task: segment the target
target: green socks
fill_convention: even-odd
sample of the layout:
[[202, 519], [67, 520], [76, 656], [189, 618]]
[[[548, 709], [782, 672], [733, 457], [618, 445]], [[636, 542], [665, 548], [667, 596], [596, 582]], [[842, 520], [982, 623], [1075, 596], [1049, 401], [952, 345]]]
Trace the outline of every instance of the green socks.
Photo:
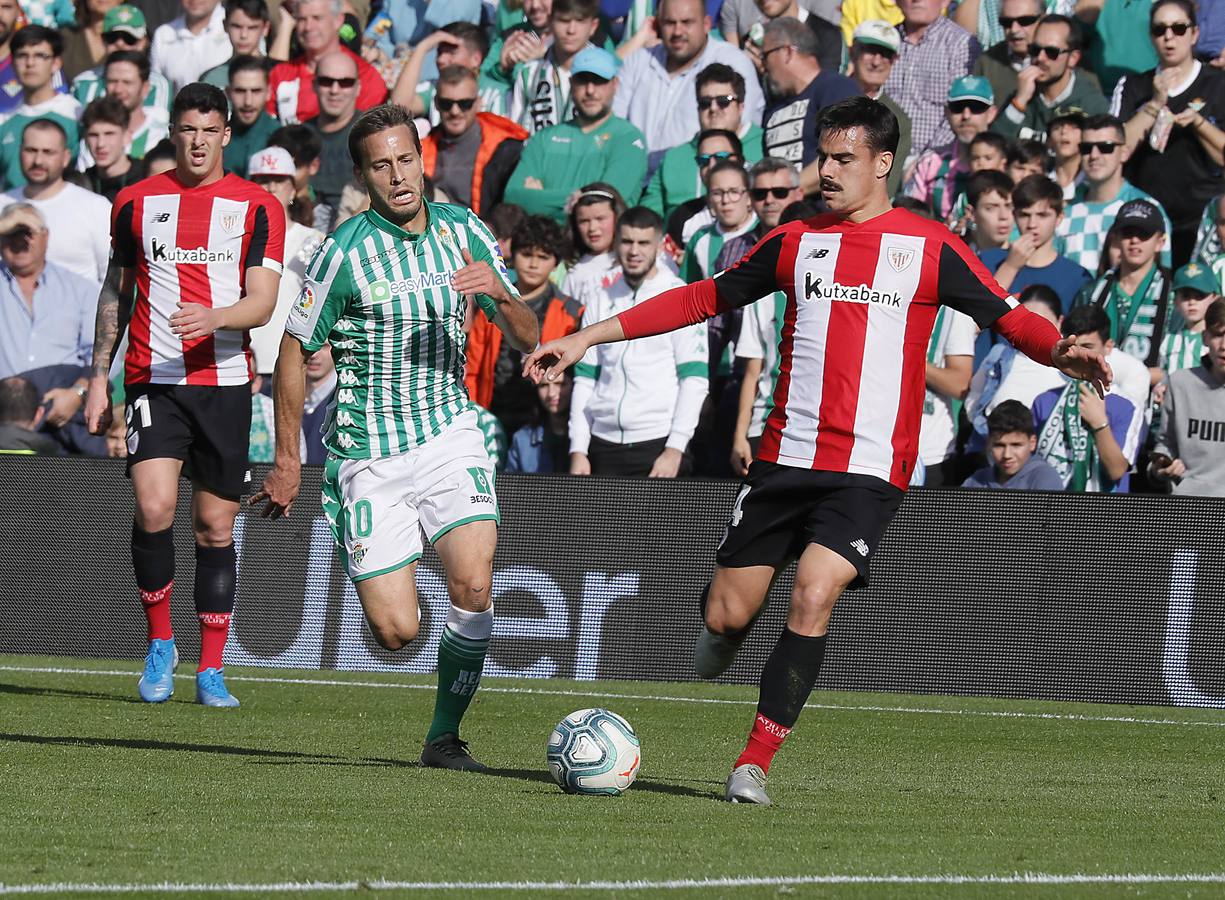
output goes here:
[[460, 723], [478, 687], [492, 629], [493, 617], [492, 607], [480, 613], [467, 612], [452, 606], [439, 646], [438, 663], [438, 685], [433, 719], [426, 738], [427, 743], [446, 733], [459, 734]]

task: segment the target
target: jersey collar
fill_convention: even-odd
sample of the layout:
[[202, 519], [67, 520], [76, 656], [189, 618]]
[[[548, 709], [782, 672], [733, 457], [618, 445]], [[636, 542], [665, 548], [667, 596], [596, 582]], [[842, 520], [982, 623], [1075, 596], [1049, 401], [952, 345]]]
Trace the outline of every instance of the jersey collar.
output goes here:
[[399, 240], [404, 240], [415, 244], [427, 234], [433, 230], [436, 218], [430, 202], [424, 198], [421, 198], [426, 210], [426, 224], [422, 232], [411, 232], [391, 222], [372, 208], [367, 209], [366, 214], [372, 223], [379, 229]]

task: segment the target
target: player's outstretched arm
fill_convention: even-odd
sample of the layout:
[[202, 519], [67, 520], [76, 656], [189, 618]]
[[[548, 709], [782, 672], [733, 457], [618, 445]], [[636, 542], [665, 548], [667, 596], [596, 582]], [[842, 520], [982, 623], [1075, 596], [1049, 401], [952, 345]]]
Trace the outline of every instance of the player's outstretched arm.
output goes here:
[[589, 348], [598, 344], [618, 342], [626, 339], [619, 316], [613, 316], [566, 336], [540, 345], [524, 359], [523, 375], [538, 384], [560, 378], [563, 372], [581, 360]]
[[127, 327], [130, 311], [130, 300], [134, 285], [133, 270], [120, 266], [113, 258], [109, 265], [99, 297], [95, 326], [95, 340], [92, 357], [91, 372], [85, 408], [86, 425], [91, 434], [104, 434], [110, 426], [112, 415], [109, 374], [115, 352]]
[[300, 490], [301, 462], [301, 429], [306, 389], [306, 365], [313, 352], [306, 349], [293, 335], [286, 333], [282, 338], [274, 371], [274, 385], [273, 390], [276, 445], [273, 468], [266, 477], [261, 490], [248, 501], [251, 506], [266, 503], [260, 513], [262, 517], [280, 518], [287, 515]]

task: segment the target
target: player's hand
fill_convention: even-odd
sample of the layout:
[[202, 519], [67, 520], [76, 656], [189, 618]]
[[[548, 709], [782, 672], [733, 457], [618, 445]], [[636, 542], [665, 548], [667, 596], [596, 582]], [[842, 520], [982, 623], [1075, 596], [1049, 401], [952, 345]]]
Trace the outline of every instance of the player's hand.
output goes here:
[[1102, 354], [1076, 345], [1078, 336], [1073, 335], [1061, 339], [1054, 347], [1051, 354], [1053, 365], [1065, 374], [1073, 378], [1089, 382], [1100, 397], [1104, 397], [1113, 381], [1113, 370]]
[[104, 435], [111, 426], [113, 418], [113, 408], [111, 400], [109, 380], [104, 376], [96, 376], [91, 378], [85, 402], [84, 413], [87, 428], [90, 433], [96, 435]]
[[742, 435], [738, 435], [733, 439], [730, 460], [731, 466], [735, 474], [740, 477], [746, 476], [753, 457], [751, 447], [747, 438]]
[[591, 476], [591, 466], [589, 457], [583, 453], [570, 453], [570, 461], [569, 474], [575, 476]]
[[50, 407], [43, 420], [53, 427], [60, 427], [68, 422], [81, 409], [83, 401], [74, 389], [68, 388], [55, 388], [47, 391], [42, 398], [42, 404], [50, 403]]
[[214, 334], [221, 326], [221, 310], [208, 307], [193, 302], [179, 301], [177, 311], [170, 316], [169, 322], [172, 332], [183, 341], [198, 340]]
[[1099, 396], [1094, 389], [1083, 382], [1078, 385], [1079, 395], [1079, 409], [1082, 421], [1091, 429], [1096, 428], [1103, 424], [1108, 424], [1109, 420], [1105, 405], [1104, 397]]
[[581, 331], [542, 344], [526, 357], [523, 364], [522, 374], [536, 384], [557, 380], [565, 370], [580, 360], [589, 347]]
[[509, 301], [510, 296], [502, 282], [487, 261], [476, 262], [467, 248], [462, 248], [462, 257], [466, 265], [452, 273], [451, 286], [458, 293], [470, 295], [483, 294], [501, 302]]
[[248, 505], [253, 507], [266, 500], [265, 506], [259, 513], [262, 518], [278, 519], [288, 515], [300, 489], [300, 465], [288, 466], [278, 462], [267, 475], [259, 492], [249, 498]]
[[647, 477], [654, 478], [674, 478], [678, 476], [683, 459], [683, 455], [680, 451], [673, 448], [667, 448], [657, 457]]

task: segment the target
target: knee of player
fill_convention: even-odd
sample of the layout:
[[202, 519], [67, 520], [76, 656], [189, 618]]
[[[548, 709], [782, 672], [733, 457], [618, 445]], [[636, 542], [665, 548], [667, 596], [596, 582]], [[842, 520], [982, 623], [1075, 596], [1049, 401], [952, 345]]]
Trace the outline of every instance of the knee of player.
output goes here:
[[792, 592], [791, 603], [791, 609], [815, 613], [830, 613], [844, 586], [833, 583], [826, 579], [816, 579], [805, 581], [797, 580]]
[[196, 522], [193, 528], [197, 545], [204, 547], [225, 547], [233, 543], [233, 526], [231, 522], [207, 523]]
[[750, 604], [741, 602], [738, 598], [712, 587], [706, 597], [704, 617], [706, 627], [712, 634], [733, 635], [748, 627], [752, 619]]
[[137, 498], [135, 508], [135, 519], [138, 526], [143, 530], [149, 532], [155, 532], [162, 531], [173, 525], [175, 510], [175, 497], [150, 496]]
[[451, 599], [454, 605], [469, 611], [482, 611], [490, 606], [490, 585], [491, 579], [488, 573], [472, 573], [448, 578], [448, 586]]
[[406, 618], [402, 621], [378, 623], [374, 622], [369, 623], [371, 632], [380, 646], [389, 651], [393, 652], [401, 649], [417, 637], [418, 627], [418, 622]]

